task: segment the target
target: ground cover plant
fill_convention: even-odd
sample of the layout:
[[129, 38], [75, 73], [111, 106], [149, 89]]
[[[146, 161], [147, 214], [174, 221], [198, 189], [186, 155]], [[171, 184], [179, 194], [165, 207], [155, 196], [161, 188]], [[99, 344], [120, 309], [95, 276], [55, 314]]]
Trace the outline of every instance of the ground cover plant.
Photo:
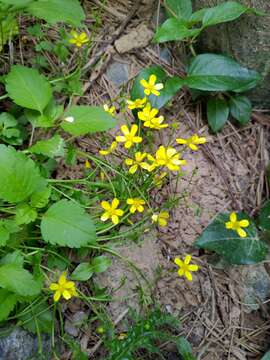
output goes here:
[[[91, 310], [90, 324], [104, 346], [106, 359], [117, 360], [143, 358], [146, 353], [157, 354], [162, 360], [167, 358], [163, 343], [175, 343], [176, 353], [185, 360], [195, 359], [190, 344], [180, 335], [181, 325], [173, 316], [156, 306], [149, 279], [137, 265], [117, 252], [113, 245], [127, 239], [138, 240], [141, 234], [154, 227], [162, 230], [168, 225], [173, 207], [186, 197], [184, 193], [173, 194], [158, 206], [152, 198], [152, 193], [162, 191], [164, 184], [174, 181], [179, 182], [186, 172], [187, 156], [201, 150], [208, 141], [208, 137], [203, 133], [194, 132], [191, 136], [175, 137], [174, 132], [178, 125], [178, 119], [172, 122], [166, 118], [166, 108], [182, 88], [189, 87], [195, 98], [199, 95], [210, 97], [207, 104], [208, 122], [213, 133], [221, 130], [230, 113], [241, 126], [250, 121], [251, 103], [242, 93], [256, 86], [260, 80], [259, 74], [222, 55], [210, 54], [196, 55], [193, 44], [204, 28], [236, 19], [246, 12], [258, 14], [253, 10], [230, 0], [219, 6], [192, 13], [191, 1], [164, 1], [169, 17], [157, 30], [154, 42], [185, 41], [193, 56], [185, 76], [170, 75], [160, 66], [146, 67], [134, 78], [129, 92], [123, 90], [118, 97], [99, 106], [77, 101], [83, 94], [82, 81], [90, 50], [93, 45], [88, 28], [83, 23], [86, 17], [78, 0], [61, 1], [1, 0], [0, 4], [1, 14], [1, 28], [0, 49], [4, 49], [10, 40], [19, 33], [20, 16], [31, 16], [31, 25], [27, 30], [35, 45], [34, 68], [24, 64], [14, 64], [1, 76], [0, 155], [0, 321], [3, 326], [2, 336], [19, 325], [37, 335], [39, 342], [39, 357], [47, 358], [42, 349], [43, 333], [50, 334], [52, 357], [61, 359], [61, 347], [70, 348], [73, 359], [87, 359], [89, 354], [83, 352], [78, 344], [65, 333], [63, 318], [66, 302], [79, 300]], [[217, 253], [224, 259], [226, 265], [249, 265], [265, 261], [268, 252], [269, 220], [269, 201], [253, 220], [248, 214], [233, 209], [228, 213], [219, 213], [194, 243], [194, 247]], [[113, 258], [123, 262], [134, 272], [141, 295], [141, 312], [131, 310], [126, 332], [120, 333], [106, 312], [106, 305], [114, 300], [110, 293], [95, 282], [96, 275], [109, 272]], [[171, 260], [171, 271], [177, 272], [180, 280], [190, 284], [200, 267], [190, 254], [180, 252]], [[59, 166], [71, 166], [77, 162], [83, 165], [82, 176], [71, 179], [61, 179], [56, 176]], [[86, 136], [97, 145], [95, 151], [82, 149], [78, 140]], [[52, 71], [54, 65], [46, 60], [54, 56], [63, 68], [63, 73]], [[58, 29], [57, 40], [52, 42], [45, 32]], [[67, 73], [65, 66], [73, 59], [75, 66]], [[145, 292], [144, 285], [148, 288], [150, 295]]]

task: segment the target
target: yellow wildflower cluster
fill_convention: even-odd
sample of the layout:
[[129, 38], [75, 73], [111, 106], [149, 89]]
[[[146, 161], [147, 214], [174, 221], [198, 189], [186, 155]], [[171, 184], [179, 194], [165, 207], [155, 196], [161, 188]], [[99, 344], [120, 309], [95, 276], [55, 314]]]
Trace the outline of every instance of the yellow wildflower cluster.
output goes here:
[[76, 284], [72, 281], [67, 280], [66, 275], [68, 274], [64, 271], [59, 278], [57, 283], [51, 283], [49, 289], [50, 287], [50, 290], [54, 291], [54, 297], [53, 297], [55, 302], [58, 302], [62, 296], [65, 300], [68, 300], [75, 296], [78, 296], [75, 285]]
[[71, 38], [69, 39], [69, 43], [73, 44], [78, 47], [80, 48], [81, 47], [88, 42], [89, 42], [89, 39], [86, 33], [84, 32], [83, 32], [79, 34], [75, 31], [73, 29], [70, 34]]

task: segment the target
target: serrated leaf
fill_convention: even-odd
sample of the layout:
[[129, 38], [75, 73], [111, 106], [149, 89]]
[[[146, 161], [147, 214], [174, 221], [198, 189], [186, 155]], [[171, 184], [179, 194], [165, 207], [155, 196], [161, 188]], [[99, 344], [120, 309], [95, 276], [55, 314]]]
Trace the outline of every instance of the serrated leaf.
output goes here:
[[188, 70], [187, 76], [185, 79], [185, 84], [191, 88], [208, 91], [233, 91], [238, 93], [249, 90], [256, 86], [261, 79], [261, 76], [256, 71], [247, 69], [232, 59], [223, 55], [209, 54], [203, 54], [195, 57], [192, 61]]
[[12, 293], [7, 290], [4, 289], [0, 289], [0, 322], [7, 319], [9, 315], [15, 307], [15, 306], [17, 302], [17, 295]]
[[71, 280], [80, 281], [85, 281], [89, 280], [92, 276], [93, 275], [93, 271], [90, 263], [82, 263], [78, 265], [70, 276]]
[[[248, 265], [255, 264], [264, 260], [268, 250], [266, 244], [259, 240], [256, 227], [253, 222], [249, 218], [250, 224], [245, 230], [248, 236], [244, 238], [240, 238], [236, 231], [226, 229], [225, 224], [229, 219], [229, 214], [220, 214], [203, 232], [196, 240], [194, 245], [197, 247], [213, 251], [225, 258], [228, 263], [242, 265]], [[238, 220], [248, 219], [247, 215], [243, 213], [238, 213], [237, 216]]]
[[22, 153], [16, 151], [13, 147], [9, 146], [8, 147], [2, 144], [0, 147], [0, 198], [11, 203], [17, 203], [22, 201], [29, 197], [34, 191], [41, 187], [45, 184], [45, 179], [42, 178], [37, 167], [34, 162]]
[[203, 27], [208, 27], [208, 26], [226, 22], [234, 20], [238, 18], [243, 14], [249, 10], [249, 8], [240, 4], [240, 3], [233, 1], [227, 1], [225, 2], [220, 4], [214, 7], [207, 9], [205, 13], [202, 21], [203, 23]]
[[207, 115], [208, 123], [213, 132], [217, 132], [223, 128], [228, 118], [229, 114], [229, 107], [227, 101], [224, 99], [214, 98], [212, 98], [208, 100], [207, 105]]
[[50, 24], [54, 24], [58, 22], [62, 22], [70, 24], [76, 27], [81, 25], [81, 22], [85, 19], [85, 15], [83, 10], [78, 0], [65, 0], [63, 3], [63, 0], [38, 0], [28, 6], [26, 10], [32, 15], [44, 20]]
[[63, 157], [65, 154], [65, 142], [63, 138], [59, 135], [54, 135], [53, 137], [47, 140], [41, 140], [29, 148], [27, 149], [32, 153], [37, 154], [41, 154], [48, 157], [52, 158], [59, 157]]
[[56, 244], [60, 246], [67, 246], [73, 248], [79, 248], [91, 243], [95, 243], [96, 239], [96, 232], [94, 223], [88, 214], [86, 214], [82, 208], [74, 202], [66, 200], [60, 200], [49, 208], [42, 218], [41, 225], [41, 232], [45, 241], [54, 245]]
[[19, 65], [14, 65], [9, 73], [6, 77], [6, 89], [10, 98], [12, 98], [16, 104], [29, 109], [36, 110], [42, 113], [44, 109], [51, 99], [52, 97], [52, 90], [50, 84], [46, 78], [42, 75], [35, 69]]
[[259, 213], [259, 225], [261, 229], [268, 231], [270, 231], [270, 200], [269, 200], [264, 204]]
[[230, 103], [229, 101], [231, 115], [242, 125], [243, 125], [247, 124], [250, 119], [252, 111], [252, 105], [250, 101], [247, 97], [243, 96], [235, 96], [230, 98]]
[[164, 4], [170, 15], [178, 18], [189, 19], [192, 13], [192, 5], [191, 0], [165, 0]]
[[20, 225], [24, 224], [28, 224], [36, 220], [37, 216], [38, 215], [36, 210], [34, 209], [29, 205], [25, 203], [24, 203], [17, 205], [15, 219], [17, 224]]
[[190, 38], [195, 37], [199, 35], [202, 29], [190, 29], [188, 28], [185, 20], [183, 20], [175, 18], [171, 18], [167, 20], [158, 28], [156, 33], [154, 37], [154, 41], [158, 43], [161, 43], [169, 41], [174, 41], [178, 40], [179, 41]]
[[23, 296], [33, 296], [39, 294], [41, 289], [40, 284], [36, 282], [30, 272], [29, 272], [18, 265], [14, 264], [6, 264], [0, 266], [0, 287]]
[[45, 207], [48, 203], [49, 199], [51, 195], [51, 187], [47, 187], [43, 189], [35, 192], [32, 194], [30, 202], [31, 206], [35, 208], [41, 208]]
[[164, 70], [159, 66], [152, 66], [141, 71], [134, 81], [130, 95], [132, 100], [141, 98], [141, 99], [145, 97], [144, 90], [140, 83], [140, 79], [144, 79], [148, 80], [151, 74], [157, 75], [157, 83], [163, 83], [164, 87], [160, 92], [160, 96], [156, 96], [152, 95], [148, 98], [152, 106], [159, 109], [163, 107], [167, 102], [171, 100], [176, 93], [181, 89], [183, 82], [180, 78], [176, 76], [169, 78]]
[[[61, 124], [61, 127], [67, 132], [72, 135], [78, 136], [85, 135], [89, 133], [93, 133], [108, 130], [116, 125], [116, 120], [109, 114], [99, 107], [93, 106], [88, 106], [82, 105], [80, 106], [71, 106], [64, 115], [64, 119]], [[65, 121], [66, 117], [67, 119], [73, 118], [72, 122]]]

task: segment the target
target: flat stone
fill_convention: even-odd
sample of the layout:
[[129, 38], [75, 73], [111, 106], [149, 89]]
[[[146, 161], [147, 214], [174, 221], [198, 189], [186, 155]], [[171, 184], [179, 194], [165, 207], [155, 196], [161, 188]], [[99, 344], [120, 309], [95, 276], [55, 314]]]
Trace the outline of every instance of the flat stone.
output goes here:
[[150, 30], [145, 24], [141, 24], [135, 28], [128, 33], [117, 40], [115, 42], [115, 47], [117, 51], [121, 54], [128, 52], [132, 50], [142, 48], [147, 46], [152, 39], [154, 34], [152, 30]]
[[119, 86], [120, 86], [127, 82], [129, 78], [129, 65], [121, 62], [115, 61], [109, 65], [106, 72], [106, 75], [108, 78], [114, 85]]

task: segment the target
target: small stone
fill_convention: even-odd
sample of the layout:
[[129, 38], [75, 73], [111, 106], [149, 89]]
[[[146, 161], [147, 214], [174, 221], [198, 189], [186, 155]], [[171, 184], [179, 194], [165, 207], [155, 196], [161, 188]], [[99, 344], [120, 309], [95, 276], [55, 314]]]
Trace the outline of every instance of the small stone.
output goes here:
[[115, 47], [117, 51], [121, 54], [128, 52], [134, 49], [142, 48], [147, 46], [153, 37], [153, 31], [148, 28], [145, 24], [141, 24], [127, 34], [115, 41]]
[[77, 337], [79, 333], [79, 328], [75, 326], [74, 325], [70, 320], [66, 320], [65, 323], [64, 328], [66, 333], [74, 337]]
[[114, 85], [119, 86], [120, 86], [128, 81], [129, 77], [129, 65], [121, 62], [115, 61], [109, 65], [107, 69], [106, 74], [108, 78]]

